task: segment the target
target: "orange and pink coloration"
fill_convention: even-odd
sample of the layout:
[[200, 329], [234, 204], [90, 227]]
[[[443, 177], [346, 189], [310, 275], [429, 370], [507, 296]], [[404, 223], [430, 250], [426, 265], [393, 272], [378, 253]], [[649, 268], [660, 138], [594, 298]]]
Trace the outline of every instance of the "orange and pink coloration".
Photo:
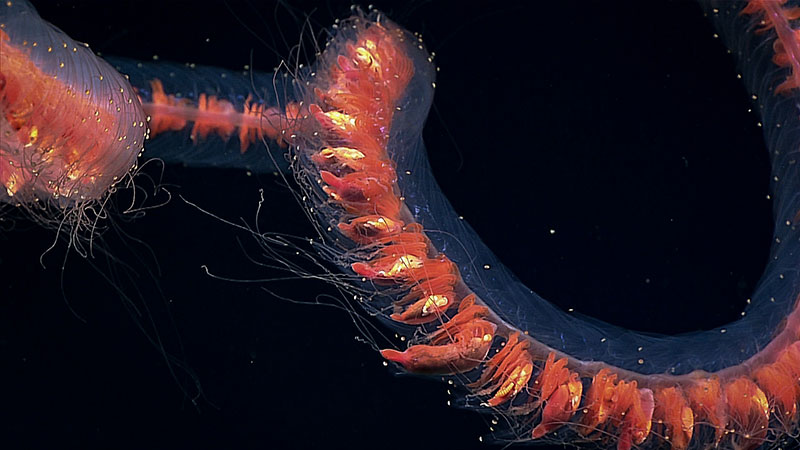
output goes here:
[[[135, 108], [141, 102], [124, 79], [103, 62], [88, 76], [97, 80], [80, 83], [61, 75], [67, 56], [89, 51], [66, 38], [46, 70], [39, 61], [55, 50], [36, 41], [15, 41], [5, 23], [0, 28], [0, 105], [3, 143], [0, 150], [0, 181], [7, 201], [29, 202], [55, 198], [72, 200], [98, 198], [133, 166], [147, 136], [191, 126], [193, 140], [215, 133], [227, 137], [237, 134], [244, 151], [250, 143], [265, 138], [280, 142], [309, 163], [298, 173], [312, 204], [316, 200], [337, 211], [335, 230], [360, 249], [361, 259], [350, 264], [350, 270], [363, 280], [404, 292], [394, 303], [389, 319], [405, 325], [437, 325], [424, 339], [402, 351], [391, 349], [381, 351], [382, 357], [416, 374], [476, 374], [466, 387], [483, 399], [483, 405], [511, 417], [530, 418], [529, 438], [535, 441], [568, 426], [580, 437], [626, 450], [651, 442], [687, 450], [698, 440], [695, 431], [700, 424], [714, 428], [712, 439], [699, 445], [727, 445], [742, 449], [756, 448], [773, 434], [796, 432], [800, 411], [800, 297], [770, 345], [741, 365], [710, 373], [698, 371], [678, 376], [640, 374], [596, 362], [583, 362], [556, 351], [502, 320], [463, 280], [455, 263], [435, 247], [407, 207], [388, 145], [393, 122], [421, 61], [431, 62], [417, 38], [376, 13], [354, 17], [340, 25], [350, 33], [333, 39], [309, 85], [307, 98], [282, 110], [246, 102], [241, 112], [228, 101], [204, 95], [196, 102], [166, 94], [159, 80], [151, 80], [152, 101]], [[800, 86], [800, 31], [791, 28], [800, 11], [769, 0], [752, 0], [740, 13], [761, 18], [763, 31], [775, 30], [774, 63], [791, 69], [788, 78], [775, 89], [774, 95], [794, 95]]]

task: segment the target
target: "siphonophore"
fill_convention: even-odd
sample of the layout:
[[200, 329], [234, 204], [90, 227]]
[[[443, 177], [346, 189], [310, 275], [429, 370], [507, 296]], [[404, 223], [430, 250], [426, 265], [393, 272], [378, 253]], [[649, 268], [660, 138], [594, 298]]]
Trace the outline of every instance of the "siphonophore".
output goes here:
[[[780, 2], [706, 5], [707, 13], [742, 64], [742, 73], [761, 118], [772, 166], [770, 187], [775, 223], [772, 246], [766, 270], [738, 321], [718, 328], [679, 337], [652, 336], [573, 316], [552, 306], [512, 276], [445, 199], [432, 177], [421, 138], [422, 120], [429, 108], [435, 86], [433, 59], [425, 52], [421, 39], [404, 31], [377, 12], [344, 22], [312, 70], [302, 103], [310, 120], [294, 131], [292, 170], [301, 189], [300, 201], [318, 228], [310, 247], [346, 274], [326, 277], [354, 301], [410, 342], [401, 348], [380, 350], [383, 357], [412, 373], [452, 376], [448, 381], [467, 390], [461, 404], [498, 415], [498, 429], [510, 427], [509, 441], [555, 440], [564, 443], [586, 443], [626, 450], [636, 446], [683, 448], [724, 445], [734, 448], [796, 445], [800, 365], [800, 266], [798, 258], [800, 203], [797, 157], [800, 152], [800, 104], [796, 93], [800, 83], [800, 34], [793, 27], [800, 9]], [[282, 262], [282, 245], [291, 245], [292, 239], [268, 236], [265, 246]], [[486, 156], [488, 171], [493, 157], [515, 157], [502, 149]], [[498, 231], [510, 230], [516, 225], [497, 216]]]
[[[795, 305], [797, 296], [797, 233], [793, 214], [797, 214], [796, 137], [797, 110], [792, 88], [776, 90], [791, 72], [772, 65], [770, 29], [756, 35], [754, 28], [766, 17], [755, 5], [747, 15], [727, 4], [718, 11], [709, 6], [708, 15], [720, 22], [719, 28], [735, 52], [752, 52], [741, 69], [765, 128], [773, 163], [771, 193], [777, 200], [776, 238], [771, 263], [739, 327], [721, 327], [702, 334], [667, 339], [636, 335], [552, 309], [508, 274], [442, 199], [426, 170], [418, 134], [433, 91], [433, 67], [414, 38], [374, 12], [339, 27], [330, 47], [303, 78], [320, 91], [300, 86], [294, 101], [303, 98], [307, 109], [296, 116], [314, 116], [318, 123], [301, 121], [290, 127], [297, 138], [288, 142], [298, 157], [293, 164], [323, 238], [310, 246], [344, 269], [345, 276], [325, 275], [414, 344], [406, 353], [387, 351], [384, 355], [413, 371], [455, 374], [447, 379], [462, 388], [464, 383], [483, 382], [484, 388], [466, 396], [465, 405], [493, 413], [498, 431], [512, 429], [511, 439], [549, 438], [564, 442], [583, 441], [611, 447], [707, 444], [757, 446], [785, 431], [792, 432], [792, 421], [774, 416], [790, 406], [781, 387], [797, 380], [792, 364], [765, 368], [768, 377], [788, 377], [775, 385], [754, 373], [730, 370], [718, 379], [690, 372], [697, 369], [716, 371], [745, 361], [767, 345]], [[376, 101], [382, 114], [352, 118], [363, 101], [323, 75], [341, 76], [357, 88], [366, 76], [378, 76], [387, 60], [393, 69]], [[526, 141], [520, 149], [486, 149], [486, 171], [505, 171], [516, 151], [535, 151], [536, 141]], [[374, 130], [389, 130], [385, 149], [366, 138], [353, 144], [361, 126], [371, 120], [388, 121]], [[290, 262], [275, 246], [281, 242], [278, 235], [263, 235], [268, 256]], [[524, 238], [525, 225], [498, 219], [498, 230]], [[375, 204], [370, 203], [378, 194], [363, 195], [364, 190], [391, 186]], [[387, 150], [392, 159], [375, 166], [369, 158]], [[557, 370], [551, 357], [567, 357], [567, 367]], [[427, 352], [437, 357], [411, 359], [401, 356]], [[521, 206], [530, 192], [513, 192]], [[710, 396], [699, 403], [693, 386]], [[642, 374], [605, 369], [606, 363]], [[470, 306], [470, 291], [478, 294], [478, 304]], [[515, 336], [513, 327], [523, 327], [527, 333]], [[475, 86], [475, 95], [493, 87]], [[370, 172], [372, 181], [358, 178], [364, 172]], [[426, 263], [442, 272], [426, 272]], [[631, 112], [627, 120], [636, 121], [637, 112]], [[590, 209], [588, 205], [575, 204], [574, 209]], [[505, 114], [477, 110], [473, 114]], [[472, 130], [489, 135], [497, 130]], [[473, 316], [457, 315], [459, 308]], [[363, 215], [365, 203], [371, 216]], [[736, 397], [746, 400], [734, 406]], [[323, 135], [329, 143], [316, 140]]]

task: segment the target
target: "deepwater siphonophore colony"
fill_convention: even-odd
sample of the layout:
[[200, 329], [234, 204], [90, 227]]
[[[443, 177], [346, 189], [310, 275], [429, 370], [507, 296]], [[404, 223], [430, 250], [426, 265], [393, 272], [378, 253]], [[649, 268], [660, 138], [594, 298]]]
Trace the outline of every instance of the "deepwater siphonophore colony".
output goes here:
[[[360, 12], [332, 27], [332, 35], [314, 63], [281, 76], [109, 58], [106, 62], [40, 18], [25, 1], [8, 1], [0, 9], [0, 202], [77, 229], [95, 204], [102, 203], [135, 168], [141, 152], [190, 166], [237, 167], [257, 171], [287, 170], [293, 177], [293, 191], [319, 235], [305, 240], [329, 272], [297, 275], [328, 279], [385, 326], [408, 338], [408, 348], [380, 350], [383, 358], [410, 373], [448, 376], [466, 392], [465, 403], [505, 419], [496, 426], [509, 440], [593, 444], [605, 448], [788, 448], [797, 444], [800, 398], [800, 63], [800, 7], [784, 0], [753, 0], [741, 2], [703, 1], [702, 7], [737, 60], [763, 127], [771, 164], [770, 186], [775, 226], [769, 262], [743, 319], [726, 327], [679, 337], [657, 337], [584, 322], [555, 308], [519, 282], [493, 255], [450, 205], [433, 180], [420, 132], [433, 99], [435, 67], [421, 40], [376, 11]], [[270, 237], [263, 246], [302, 245]], [[288, 263], [292, 254], [275, 251], [271, 255]], [[751, 336], [752, 329], [764, 329], [763, 339]], [[698, 358], [699, 347], [704, 355], [718, 355], [711, 361]]]

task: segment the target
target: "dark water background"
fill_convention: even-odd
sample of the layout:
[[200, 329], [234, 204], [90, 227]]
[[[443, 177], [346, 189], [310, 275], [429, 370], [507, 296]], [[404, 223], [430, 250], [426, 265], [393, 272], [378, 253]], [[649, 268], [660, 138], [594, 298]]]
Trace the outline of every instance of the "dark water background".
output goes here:
[[[696, 5], [689, 2], [572, 2], [568, 5], [495, 3], [476, 5], [376, 3], [399, 24], [422, 33], [441, 70], [425, 138], [438, 181], [456, 207], [514, 272], [547, 299], [618, 325], [651, 332], [680, 333], [712, 328], [736, 319], [764, 266], [771, 234], [767, 157], [746, 92], [735, 76], [735, 65]], [[129, 271], [99, 255], [93, 260], [100, 273], [73, 253], [61, 271], [64, 244], [38, 262], [54, 233], [22, 221], [0, 235], [0, 445], [5, 448], [241, 448], [476, 449], [490, 418], [447, 406], [446, 385], [426, 379], [393, 376], [375, 352], [355, 339], [358, 333], [346, 313], [331, 308], [288, 303], [261, 290], [262, 285], [305, 303], [330, 290], [317, 283], [228, 283], [205, 276], [201, 264], [224, 276], [252, 279], [276, 275], [252, 263], [245, 254], [259, 255], [253, 240], [176, 199], [136, 220], [117, 215], [101, 246], [131, 266]], [[296, 40], [305, 15], [318, 31], [347, 16], [349, 4], [309, 2], [289, 5], [243, 3], [145, 2], [55, 2], [37, 5], [43, 17], [103, 54], [241, 68], [270, 69]], [[302, 234], [310, 232], [295, 204], [272, 175], [249, 176], [242, 171], [167, 167], [162, 180], [170, 189], [222, 217], [253, 224], [259, 187], [267, 196], [260, 227]], [[186, 364], [194, 378], [173, 364], [174, 377], [161, 353], [148, 340], [156, 331], [166, 349]], [[204, 393], [192, 403], [198, 381]], [[138, 313], [119, 294], [123, 290]]]

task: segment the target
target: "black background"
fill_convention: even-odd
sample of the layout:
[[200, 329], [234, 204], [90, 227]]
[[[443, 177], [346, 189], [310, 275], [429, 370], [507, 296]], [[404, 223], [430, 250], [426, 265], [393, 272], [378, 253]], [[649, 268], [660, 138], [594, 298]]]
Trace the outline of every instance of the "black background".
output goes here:
[[[506, 2], [375, 4], [405, 28], [422, 33], [441, 70], [425, 138], [437, 178], [448, 197], [498, 255], [532, 288], [557, 304], [623, 326], [651, 332], [680, 333], [715, 327], [737, 318], [766, 261], [771, 229], [766, 152], [745, 90], [736, 77], [735, 65], [696, 5], [689, 2], [537, 2], [529, 7]], [[262, 285], [307, 304], [329, 289], [317, 283], [230, 283], [205, 276], [201, 264], [219, 275], [251, 280], [276, 275], [252, 263], [245, 254], [258, 255], [255, 241], [175, 198], [135, 220], [117, 211], [89, 263], [71, 253], [63, 267], [64, 243], [39, 260], [55, 234], [28, 221], [5, 218], [0, 240], [0, 447], [13, 448], [308, 448], [461, 449], [479, 447], [478, 437], [486, 433], [489, 417], [448, 407], [446, 386], [434, 380], [394, 376], [374, 351], [354, 338], [359, 335], [346, 313], [329, 307], [289, 303], [262, 291]], [[138, 2], [56, 2], [37, 5], [43, 17], [103, 54], [241, 68], [246, 64], [269, 71], [296, 41], [306, 19], [317, 31], [348, 15], [349, 4], [305, 2], [293, 3]], [[223, 218], [253, 224], [259, 187], [267, 196], [260, 227], [303, 235], [310, 232], [298, 208], [273, 176], [249, 176], [242, 171], [166, 167], [164, 185]], [[155, 337], [193, 373], [169, 364], [148, 338]], [[124, 262], [108, 263], [103, 249]]]

